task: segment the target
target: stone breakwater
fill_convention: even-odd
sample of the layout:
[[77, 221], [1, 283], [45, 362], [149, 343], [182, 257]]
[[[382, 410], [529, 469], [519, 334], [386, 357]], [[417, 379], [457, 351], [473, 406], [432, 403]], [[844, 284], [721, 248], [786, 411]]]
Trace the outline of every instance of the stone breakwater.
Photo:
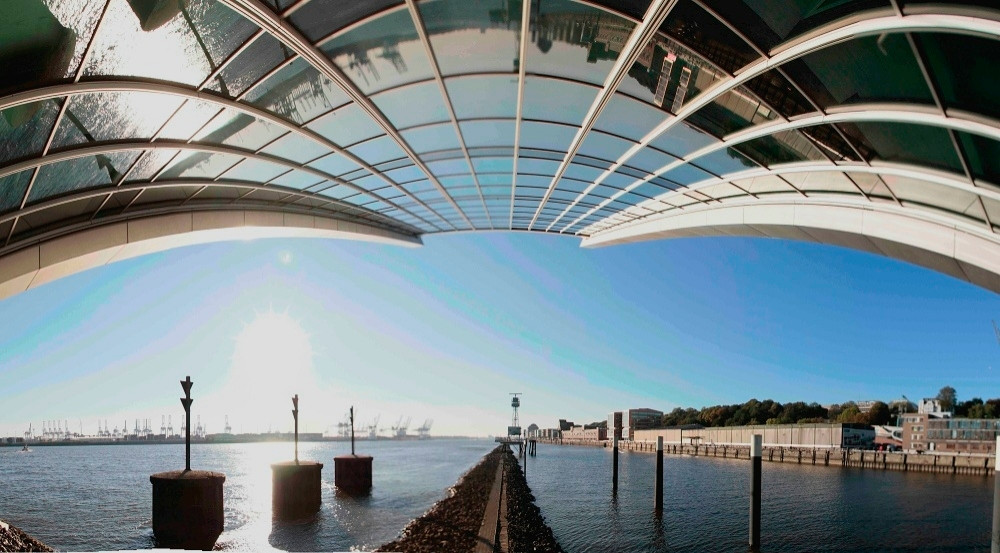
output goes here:
[[475, 547], [497, 471], [502, 461], [503, 448], [497, 448], [466, 473], [452, 489], [449, 497], [438, 502], [427, 513], [408, 524], [397, 539], [378, 548], [377, 551], [392, 551], [420, 553], [428, 552], [471, 552]]
[[54, 550], [41, 542], [35, 539], [20, 529], [1, 520], [0, 521], [0, 552], [20, 551], [41, 552], [47, 552]]
[[563, 550], [557, 542], [552, 531], [545, 522], [540, 510], [534, 503], [534, 499], [517, 459], [511, 452], [507, 451], [504, 458], [506, 505], [506, 525], [509, 552], [563, 553]]

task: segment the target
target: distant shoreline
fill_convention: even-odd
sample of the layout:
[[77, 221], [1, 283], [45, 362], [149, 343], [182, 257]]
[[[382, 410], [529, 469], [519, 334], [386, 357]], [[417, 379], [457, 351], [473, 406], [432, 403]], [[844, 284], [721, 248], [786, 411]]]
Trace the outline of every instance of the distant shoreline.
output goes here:
[[[181, 438], [166, 438], [162, 439], [138, 440], [89, 440], [85, 439], [31, 442], [27, 443], [29, 449], [39, 447], [90, 446], [129, 445], [171, 445], [184, 444], [185, 440]], [[192, 444], [215, 444], [293, 442], [295, 437], [282, 435], [269, 436], [265, 435], [242, 436], [238, 435], [212, 437], [205, 439], [191, 439]], [[488, 440], [487, 438], [464, 436], [433, 436], [425, 438], [410, 437], [402, 438], [379, 438], [373, 441], [367, 438], [354, 440], [359, 443], [372, 442], [419, 442], [432, 440], [457, 439]], [[299, 436], [299, 442], [336, 442], [340, 443], [351, 442], [350, 438], [332, 437]], [[22, 443], [5, 443], [0, 443], [0, 448], [20, 449], [26, 444]]]

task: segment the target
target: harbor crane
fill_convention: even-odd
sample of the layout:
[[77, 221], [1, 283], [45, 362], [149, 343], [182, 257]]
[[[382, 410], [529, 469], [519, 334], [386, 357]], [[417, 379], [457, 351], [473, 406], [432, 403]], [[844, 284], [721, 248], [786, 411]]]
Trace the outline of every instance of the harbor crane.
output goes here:
[[429, 432], [431, 427], [433, 423], [433, 419], [426, 419], [422, 425], [416, 429], [417, 433], [419, 439], [426, 439], [430, 438]]
[[380, 415], [375, 417], [374, 421], [368, 428], [368, 437], [370, 440], [374, 440], [378, 438], [378, 426], [380, 418]]
[[408, 428], [411, 422], [411, 418], [408, 417], [404, 424], [402, 416], [398, 420], [396, 425], [392, 427], [393, 437], [398, 438], [406, 438]]

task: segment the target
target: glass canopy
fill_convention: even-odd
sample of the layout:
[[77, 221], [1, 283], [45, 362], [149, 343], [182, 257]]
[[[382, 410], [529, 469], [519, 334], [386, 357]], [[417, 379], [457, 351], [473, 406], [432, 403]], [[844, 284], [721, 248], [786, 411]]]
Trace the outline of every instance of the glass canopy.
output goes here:
[[523, 230], [591, 236], [653, 217], [741, 202], [831, 200], [856, 205], [890, 204], [903, 211], [1000, 232], [1000, 97], [995, 69], [1000, 63], [1000, 11], [971, 2], [747, 0], [406, 0], [3, 0], [0, 7], [0, 254], [61, 230], [157, 213], [255, 207], [355, 221], [410, 236], [459, 230]]

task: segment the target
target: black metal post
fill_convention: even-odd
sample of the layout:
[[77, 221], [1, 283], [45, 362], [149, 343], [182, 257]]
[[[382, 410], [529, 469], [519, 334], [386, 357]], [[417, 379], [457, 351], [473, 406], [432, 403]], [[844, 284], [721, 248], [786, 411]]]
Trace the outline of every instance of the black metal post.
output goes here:
[[186, 398], [180, 398], [181, 401], [186, 413], [186, 433], [185, 440], [186, 450], [186, 466], [185, 471], [190, 471], [190, 437], [191, 419], [190, 408], [193, 401], [190, 396], [190, 390], [194, 383], [190, 380], [190, 376], [187, 376], [185, 381], [180, 382], [185, 393]]
[[618, 441], [618, 437], [614, 435], [613, 440], [613, 468], [612, 477], [613, 491], [617, 491], [618, 483], [619, 448]]
[[354, 426], [354, 422], [353, 405], [350, 409], [351, 436], [351, 449], [352, 455], [355, 455], [355, 445]]
[[298, 450], [298, 395], [296, 394], [292, 399], [293, 404], [293, 408], [292, 412], [294, 420], [295, 459], [295, 463], [299, 465]]
[[663, 505], [663, 436], [657, 436], [656, 449], [656, 467], [655, 490], [655, 509], [657, 513], [661, 513]]
[[752, 550], [757, 551], [760, 546], [761, 496], [762, 448], [762, 435], [756, 433], [752, 438], [751, 450], [752, 470], [751, 493], [749, 540], [749, 544]]

